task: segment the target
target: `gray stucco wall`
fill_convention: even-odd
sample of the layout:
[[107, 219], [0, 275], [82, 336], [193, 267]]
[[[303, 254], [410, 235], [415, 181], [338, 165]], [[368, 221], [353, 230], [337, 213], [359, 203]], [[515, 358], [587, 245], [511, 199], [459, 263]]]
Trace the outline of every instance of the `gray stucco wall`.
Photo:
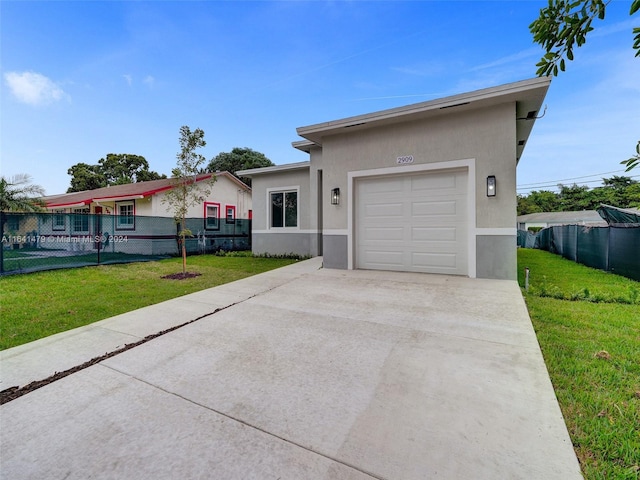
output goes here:
[[275, 188], [294, 187], [299, 187], [298, 210], [298, 214], [299, 222], [298, 229], [306, 229], [315, 228], [310, 226], [310, 187], [309, 168], [302, 168], [302, 169], [259, 175], [252, 179], [253, 225], [253, 230], [264, 230], [268, 229], [267, 220], [269, 218], [267, 194], [267, 189]]
[[263, 254], [267, 253], [275, 255], [281, 255], [294, 254], [302, 256], [317, 256], [318, 245], [322, 240], [319, 234], [313, 233], [252, 233], [252, 252], [255, 254]]
[[348, 269], [348, 251], [347, 253], [348, 237], [345, 235], [323, 235], [323, 266], [327, 268], [344, 269]]
[[[397, 166], [396, 161], [398, 156], [413, 155], [415, 165], [466, 159], [476, 159], [476, 228], [513, 228], [516, 221], [516, 146], [515, 103], [507, 103], [489, 108], [447, 114], [419, 121], [407, 122], [363, 130], [351, 129], [346, 133], [323, 138], [324, 195], [327, 199], [331, 188], [338, 187], [346, 194], [348, 172]], [[324, 220], [324, 229], [347, 229], [347, 208], [325, 209]], [[498, 195], [494, 198], [486, 198], [486, 179], [488, 175], [496, 175]]]
[[483, 236], [480, 235], [476, 237], [477, 272], [475, 277], [479, 278], [517, 280], [517, 254], [516, 250], [517, 242], [517, 236], [504, 235], [498, 236], [494, 235], [488, 236]]

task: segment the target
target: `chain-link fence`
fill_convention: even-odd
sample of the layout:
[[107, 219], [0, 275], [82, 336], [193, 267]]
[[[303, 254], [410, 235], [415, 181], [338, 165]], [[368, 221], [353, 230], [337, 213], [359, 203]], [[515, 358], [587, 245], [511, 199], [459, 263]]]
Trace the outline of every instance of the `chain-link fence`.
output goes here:
[[[114, 263], [124, 263], [159, 259], [180, 255], [180, 242], [178, 234], [182, 227], [172, 218], [160, 217], [83, 214], [33, 213], [0, 213], [2, 247], [0, 251], [0, 275], [52, 269]], [[242, 219], [210, 218], [187, 218], [185, 227], [194, 234], [186, 239], [186, 249], [189, 254], [251, 249], [251, 220]]]
[[536, 234], [530, 232], [518, 231], [518, 246], [528, 248], [537, 248], [561, 255], [566, 258], [585, 265], [607, 271], [640, 281], [640, 225], [630, 225], [623, 227], [588, 227], [576, 225], [570, 225], [556, 226], [545, 228]]

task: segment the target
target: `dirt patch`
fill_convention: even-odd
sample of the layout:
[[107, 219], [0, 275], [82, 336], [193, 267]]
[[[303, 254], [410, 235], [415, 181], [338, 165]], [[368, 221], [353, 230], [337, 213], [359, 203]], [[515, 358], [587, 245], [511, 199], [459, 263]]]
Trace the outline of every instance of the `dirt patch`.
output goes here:
[[193, 278], [200, 276], [202, 274], [195, 272], [187, 272], [183, 273], [182, 272], [178, 273], [167, 275], [160, 277], [163, 279], [178, 280], [182, 280], [186, 279]]
[[596, 358], [605, 360], [609, 360], [611, 359], [611, 355], [606, 351], [605, 350], [601, 350], [594, 355], [595, 357]]

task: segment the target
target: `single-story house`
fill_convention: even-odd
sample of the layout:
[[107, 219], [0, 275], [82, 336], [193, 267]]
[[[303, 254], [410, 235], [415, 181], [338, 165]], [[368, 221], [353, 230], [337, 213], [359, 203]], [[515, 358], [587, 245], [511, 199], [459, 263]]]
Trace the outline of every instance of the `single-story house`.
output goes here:
[[[123, 217], [118, 227], [128, 231], [133, 228], [132, 217], [141, 216], [174, 217], [171, 206], [164, 201], [167, 192], [173, 188], [174, 179], [169, 178], [158, 180], [110, 186], [91, 190], [44, 197], [47, 209], [56, 213], [99, 213]], [[251, 196], [251, 188], [229, 172], [197, 175], [196, 182], [203, 185], [215, 176], [215, 182], [205, 200], [200, 204], [191, 206], [186, 216], [192, 218], [211, 218], [214, 225], [218, 219], [250, 218], [252, 209]]]
[[607, 223], [596, 210], [584, 210], [582, 211], [550, 212], [541, 212], [522, 215], [517, 217], [517, 229], [525, 231], [532, 227], [537, 228], [544, 228], [561, 225], [601, 226], [607, 226]]
[[483, 278], [516, 279], [516, 167], [552, 80], [546, 77], [527, 80], [420, 103], [298, 128], [297, 133], [304, 139], [293, 143], [293, 147], [309, 154], [309, 161], [242, 171], [237, 174], [252, 177], [254, 208], [252, 246], [254, 253], [322, 255], [325, 268], [373, 269], [451, 274]]
[[[38, 246], [45, 248], [58, 248], [62, 245], [70, 249], [92, 250], [103, 246], [111, 238], [128, 240], [117, 245], [111, 244], [111, 250], [127, 253], [163, 254], [175, 251], [176, 227], [172, 205], [165, 202], [167, 193], [174, 187], [174, 179], [165, 179], [112, 186], [91, 190], [44, 197], [46, 208], [54, 214], [50, 221], [39, 221], [37, 226], [31, 226], [39, 238], [47, 239]], [[221, 247], [222, 238], [231, 241], [242, 233], [247, 239], [245, 243], [249, 245], [249, 221], [252, 216], [252, 189], [228, 171], [197, 175], [196, 180], [201, 193], [215, 176], [215, 182], [201, 202], [190, 207], [187, 213], [187, 227], [191, 230], [203, 247]], [[101, 244], [93, 241], [96, 236], [107, 237], [106, 241]]]

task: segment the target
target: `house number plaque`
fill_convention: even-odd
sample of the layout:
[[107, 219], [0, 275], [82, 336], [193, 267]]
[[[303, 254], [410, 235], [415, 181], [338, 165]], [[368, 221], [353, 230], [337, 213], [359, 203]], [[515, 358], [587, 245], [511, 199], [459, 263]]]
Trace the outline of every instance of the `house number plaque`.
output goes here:
[[401, 156], [397, 157], [397, 161], [396, 159], [397, 164], [402, 165], [407, 164], [411, 164], [414, 162], [414, 158], [413, 155], [409, 155], [405, 156]]

